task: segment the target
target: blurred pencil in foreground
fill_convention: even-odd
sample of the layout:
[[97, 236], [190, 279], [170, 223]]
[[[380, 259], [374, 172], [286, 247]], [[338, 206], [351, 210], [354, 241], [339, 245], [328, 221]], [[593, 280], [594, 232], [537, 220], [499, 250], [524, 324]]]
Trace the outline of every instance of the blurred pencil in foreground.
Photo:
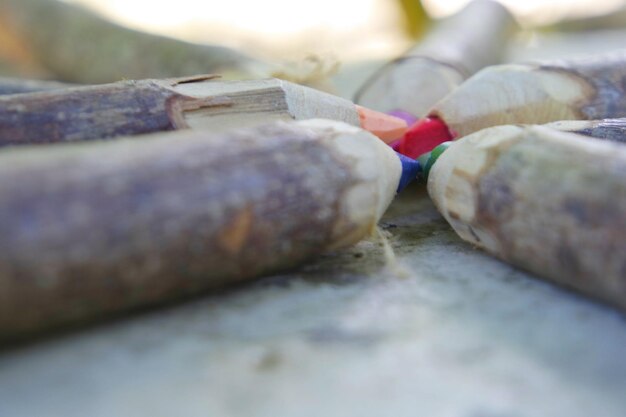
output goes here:
[[439, 100], [445, 96], [469, 76], [486, 66], [499, 63], [510, 36], [514, 32], [515, 24], [511, 15], [500, 3], [488, 0], [480, 0], [472, 2], [459, 13], [438, 23], [425, 39], [403, 56], [393, 61], [374, 74], [361, 88], [355, 96], [355, 102], [380, 111], [402, 110], [421, 117]]
[[0, 146], [98, 139], [188, 128], [206, 128], [215, 133], [277, 120], [323, 118], [341, 121], [367, 129], [387, 142], [402, 136], [408, 126], [404, 120], [360, 107], [347, 100], [313, 89], [277, 79], [241, 81], [215, 81], [213, 76], [199, 76], [179, 79], [131, 81], [94, 86], [76, 87], [62, 90], [0, 97]]
[[282, 122], [215, 135], [200, 131], [172, 132], [139, 139], [9, 149], [0, 153], [0, 339], [9, 339], [52, 327], [91, 320], [136, 307], [158, 303], [297, 265], [325, 251], [351, 245], [370, 234], [395, 194], [406, 167], [395, 152], [372, 134], [347, 124], [323, 120], [299, 122]]
[[546, 127], [500, 126], [483, 130], [451, 143], [443, 152], [432, 152], [437, 155], [428, 177], [428, 191], [439, 210], [462, 238], [505, 261], [534, 273], [539, 276], [626, 309], [626, 187], [626, 148], [623, 144], [591, 139], [580, 135], [556, 131]]

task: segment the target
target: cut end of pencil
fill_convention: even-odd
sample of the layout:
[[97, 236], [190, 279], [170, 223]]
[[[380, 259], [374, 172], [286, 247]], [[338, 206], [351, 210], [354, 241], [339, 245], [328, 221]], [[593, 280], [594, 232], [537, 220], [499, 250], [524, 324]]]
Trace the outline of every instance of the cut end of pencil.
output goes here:
[[400, 118], [387, 114], [356, 105], [359, 116], [360, 122], [362, 128], [369, 131], [378, 137], [386, 143], [389, 143], [403, 136], [408, 128], [407, 122]]
[[415, 159], [426, 153], [430, 152], [441, 143], [453, 140], [456, 136], [448, 127], [444, 121], [436, 117], [428, 117], [419, 121], [409, 128], [402, 139], [397, 146], [397, 151], [402, 154]]

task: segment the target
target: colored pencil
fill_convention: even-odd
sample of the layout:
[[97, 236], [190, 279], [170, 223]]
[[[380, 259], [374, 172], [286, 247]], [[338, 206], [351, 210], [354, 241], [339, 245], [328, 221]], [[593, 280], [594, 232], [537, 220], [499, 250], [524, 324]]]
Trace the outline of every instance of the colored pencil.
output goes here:
[[503, 260], [544, 278], [626, 309], [626, 186], [626, 148], [623, 144], [604, 140], [593, 140], [581, 135], [557, 131], [543, 126], [499, 126], [480, 131], [451, 143], [445, 151], [439, 152], [428, 177], [428, 191], [437, 207], [461, 238]]
[[0, 25], [3, 43], [13, 44], [20, 49], [20, 57], [27, 64], [31, 62], [43, 67], [59, 80], [83, 84], [107, 83], [123, 79], [164, 78], [211, 72], [218, 72], [234, 79], [267, 77], [279, 67], [232, 49], [216, 45], [197, 44], [135, 30], [116, 24], [78, 4], [57, 0], [1, 0], [0, 5]]
[[562, 120], [588, 120], [626, 116], [626, 85], [622, 82], [626, 74], [626, 50], [608, 54], [569, 60], [528, 64], [505, 65], [488, 68], [473, 77], [436, 105], [430, 113], [445, 121], [450, 129], [463, 136], [489, 126], [514, 123], [531, 123], [536, 124]]
[[387, 64], [366, 81], [355, 96], [355, 102], [380, 111], [402, 110], [419, 117], [424, 116], [433, 105], [459, 85], [469, 76], [486, 66], [500, 63], [507, 44], [507, 40], [515, 31], [516, 25], [510, 13], [499, 3], [488, 0], [479, 0], [472, 2], [457, 14], [438, 23], [425, 39], [402, 56]]
[[[432, 149], [433, 130], [439, 138], [435, 142], [463, 136], [491, 126], [511, 124], [540, 124], [562, 120], [588, 120], [626, 117], [626, 85], [623, 81], [626, 77], [626, 50], [574, 59], [530, 64], [515, 64], [489, 67], [474, 75], [431, 109], [428, 119], [413, 126], [404, 137], [399, 150], [409, 156], [417, 157], [424, 152], [424, 147]], [[430, 121], [438, 124], [437, 129], [424, 129], [421, 125]]]
[[323, 118], [341, 121], [365, 128], [387, 141], [401, 137], [407, 126], [404, 120], [360, 107], [347, 100], [303, 86], [277, 79], [241, 81], [217, 81], [211, 76], [199, 76], [181, 79], [130, 81], [103, 85], [79, 87], [53, 91], [0, 97], [0, 145], [10, 145], [91, 140], [187, 128], [202, 128], [217, 133], [236, 128], [256, 125], [276, 120]]
[[297, 122], [281, 122], [214, 135], [203, 131], [170, 132], [125, 140], [6, 149], [0, 155], [0, 339], [12, 339], [45, 329], [102, 318], [112, 314], [181, 297], [295, 266], [325, 251], [346, 247], [371, 234], [376, 224], [394, 196], [404, 173], [415, 168], [403, 163], [394, 151], [370, 133], [344, 123], [325, 120], [309, 120]]
[[555, 122], [543, 125], [552, 129], [575, 133], [586, 136], [598, 139], [603, 139], [617, 142], [626, 143], [626, 118], [594, 120], [587, 121], [585, 120], [576, 120]]

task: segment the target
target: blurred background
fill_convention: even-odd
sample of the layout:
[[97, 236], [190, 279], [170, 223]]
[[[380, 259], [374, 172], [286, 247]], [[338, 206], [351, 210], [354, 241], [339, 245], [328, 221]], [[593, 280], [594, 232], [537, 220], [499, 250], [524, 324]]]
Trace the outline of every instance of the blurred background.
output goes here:
[[[382, 404], [391, 416], [415, 415], [415, 410], [449, 410], [422, 415], [494, 416], [624, 416], [624, 319], [615, 312], [553, 289], [462, 246], [433, 208], [409, 199], [393, 214], [399, 218], [420, 211], [402, 225], [403, 259], [411, 259], [416, 278], [388, 279], [376, 275], [366, 278], [359, 273], [378, 264], [367, 257], [379, 249], [369, 241], [358, 251], [329, 257], [294, 276], [282, 275], [192, 304], [139, 319], [101, 327], [0, 357], [0, 416], [68, 416], [257, 415], [300, 415], [310, 407], [309, 415], [341, 415], [316, 412], [336, 399], [365, 412], [357, 415], [376, 415], [370, 404]], [[89, 84], [139, 78], [171, 77], [216, 72], [227, 78], [284, 77], [350, 98], [375, 70], [420, 41], [437, 20], [461, 10], [468, 0], [23, 0], [0, 0], [0, 82], [15, 83], [14, 77]], [[502, 0], [523, 28], [507, 46], [505, 61], [551, 58], [626, 47], [626, 0]]]
[[[311, 2], [288, 0], [178, 0], [174, 2], [162, 0], [0, 0], [0, 76], [57, 80], [74, 83], [97, 83], [117, 81], [121, 79], [156, 78], [220, 72], [225, 78], [262, 78], [273, 76], [299, 82], [349, 97], [369, 75], [388, 60], [401, 54], [419, 41], [437, 21], [462, 9], [470, 0], [318, 0]], [[505, 61], [517, 61], [623, 48], [626, 42], [626, 0], [500, 0], [514, 14], [523, 29], [509, 43]]]
[[[398, 54], [410, 45], [412, 34], [418, 35], [427, 24], [417, 0], [324, 0], [308, 1], [286, 0], [177, 0], [174, 8], [171, 1], [161, 0], [72, 0], [73, 3], [85, 5], [116, 21], [138, 29], [167, 35], [191, 41], [223, 44], [266, 56], [291, 59], [296, 59], [305, 54], [335, 55], [343, 61], [389, 57]], [[502, 0], [525, 27], [546, 26], [560, 21], [605, 14], [617, 10], [626, 4], [624, 0]], [[422, 6], [428, 17], [441, 18], [460, 10], [470, 0], [422, 0]]]

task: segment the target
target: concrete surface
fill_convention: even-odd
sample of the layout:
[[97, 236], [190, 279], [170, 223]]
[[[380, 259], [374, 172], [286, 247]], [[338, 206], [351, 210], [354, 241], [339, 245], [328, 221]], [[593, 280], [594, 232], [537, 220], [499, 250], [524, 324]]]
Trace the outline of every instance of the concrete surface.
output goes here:
[[626, 415], [626, 322], [624, 314], [538, 280], [489, 257], [460, 241], [438, 214], [421, 189], [413, 187], [394, 204], [383, 224], [398, 260], [387, 267], [379, 240], [364, 242], [349, 251], [329, 255], [299, 270], [263, 279], [170, 308], [158, 310], [0, 353], [0, 417], [80, 416], [171, 417], [240, 416], [477, 417], [622, 417]]

